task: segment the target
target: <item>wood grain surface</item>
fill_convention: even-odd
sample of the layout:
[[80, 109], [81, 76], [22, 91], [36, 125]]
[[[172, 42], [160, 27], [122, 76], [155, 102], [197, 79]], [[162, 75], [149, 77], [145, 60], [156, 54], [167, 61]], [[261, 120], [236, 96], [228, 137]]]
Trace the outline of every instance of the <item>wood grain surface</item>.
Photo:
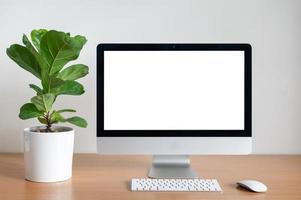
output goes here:
[[[141, 178], [146, 176], [151, 163], [151, 156], [102, 156], [94, 154], [78, 154], [74, 156], [73, 171], [73, 178], [67, 181], [56, 183], [35, 183], [24, 180], [24, 166], [22, 154], [0, 154], [0, 200], [69, 200], [73, 199], [80, 200], [90, 200], [129, 199], [134, 200], [167, 199], [174, 200], [183, 199], [187, 200], [192, 199], [265, 199], [284, 200], [297, 199], [301, 200], [301, 156], [275, 156], [252, 155], [246, 156], [191, 156], [192, 165], [202, 178], [217, 178], [223, 190], [223, 193], [209, 192], [130, 192], [130, 185], [131, 178]], [[255, 179], [265, 183], [268, 187], [267, 193], [253, 193], [236, 186], [236, 182], [242, 179]]]

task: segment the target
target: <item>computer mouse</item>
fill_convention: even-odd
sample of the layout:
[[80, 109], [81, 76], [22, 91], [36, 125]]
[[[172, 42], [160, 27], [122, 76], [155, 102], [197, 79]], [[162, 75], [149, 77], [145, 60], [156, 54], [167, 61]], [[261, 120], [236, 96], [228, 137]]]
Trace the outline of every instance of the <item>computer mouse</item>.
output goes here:
[[267, 190], [267, 186], [264, 184], [258, 181], [254, 180], [240, 180], [242, 181], [238, 181], [237, 184], [242, 187], [254, 192], [266, 192]]

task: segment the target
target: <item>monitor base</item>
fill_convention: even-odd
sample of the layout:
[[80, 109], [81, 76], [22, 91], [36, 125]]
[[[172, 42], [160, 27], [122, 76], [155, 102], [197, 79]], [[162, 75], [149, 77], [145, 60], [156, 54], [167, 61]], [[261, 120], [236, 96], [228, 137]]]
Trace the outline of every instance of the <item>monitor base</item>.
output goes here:
[[191, 168], [189, 156], [187, 155], [154, 155], [153, 158], [152, 166], [149, 172], [148, 176], [151, 178], [198, 178], [198, 176], [196, 172]]

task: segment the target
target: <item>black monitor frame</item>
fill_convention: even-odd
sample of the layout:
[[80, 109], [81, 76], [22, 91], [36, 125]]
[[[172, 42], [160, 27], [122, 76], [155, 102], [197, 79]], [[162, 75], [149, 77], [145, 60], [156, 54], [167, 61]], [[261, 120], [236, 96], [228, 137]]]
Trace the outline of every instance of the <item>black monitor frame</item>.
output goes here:
[[[251, 137], [252, 121], [252, 73], [251, 68], [252, 64], [251, 57], [251, 44], [138, 44], [126, 44], [99, 44], [97, 47], [97, 137]], [[236, 51], [234, 50], [244, 51], [245, 59], [244, 68], [245, 66], [245, 85], [244, 104], [245, 130], [104, 130], [104, 51], [203, 51]]]

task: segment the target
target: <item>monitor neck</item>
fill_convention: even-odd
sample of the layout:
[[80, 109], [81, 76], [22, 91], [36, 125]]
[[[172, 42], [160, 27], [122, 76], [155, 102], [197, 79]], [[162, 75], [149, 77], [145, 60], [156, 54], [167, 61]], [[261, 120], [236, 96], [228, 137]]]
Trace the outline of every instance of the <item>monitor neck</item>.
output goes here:
[[153, 158], [152, 166], [149, 172], [148, 176], [151, 178], [198, 178], [198, 176], [196, 172], [191, 168], [189, 156], [187, 155], [154, 155]]

